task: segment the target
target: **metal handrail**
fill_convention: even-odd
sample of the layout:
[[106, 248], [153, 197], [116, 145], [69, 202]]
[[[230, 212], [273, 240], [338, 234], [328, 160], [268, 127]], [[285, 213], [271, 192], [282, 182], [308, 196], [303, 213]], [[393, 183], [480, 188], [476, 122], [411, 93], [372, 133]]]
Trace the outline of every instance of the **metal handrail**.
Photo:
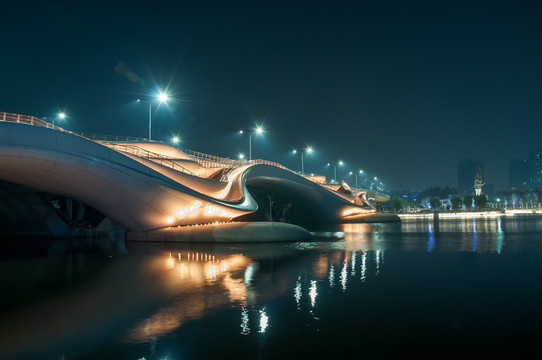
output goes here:
[[96, 141], [108, 147], [118, 151], [126, 152], [137, 156], [171, 168], [175, 170], [195, 176], [197, 176], [196, 174], [171, 160], [172, 158], [146, 150], [142, 148], [135, 145], [117, 144], [99, 141]]
[[[97, 142], [114, 149], [127, 152], [157, 162], [158, 159], [161, 165], [169, 166], [173, 169], [196, 176], [193, 172], [173, 162], [174, 157], [167, 156], [151, 152], [134, 145], [121, 145], [112, 143], [112, 141], [147, 141], [147, 139], [128, 137], [73, 132], [52, 124], [34, 116], [15, 114], [14, 113], [0, 112], [0, 121], [19, 123], [43, 127], [83, 137], [89, 140]], [[260, 159], [254, 160], [235, 160], [207, 154], [187, 149], [181, 149], [184, 153], [204, 167], [209, 168], [221, 167], [230, 168], [255, 164], [261, 164], [273, 166], [293, 172], [294, 171], [278, 163]]]
[[96, 141], [117, 142], [133, 142], [138, 141], [136, 142], [149, 141], [145, 138], [140, 138], [128, 136], [109, 135], [105, 134], [83, 133], [78, 133], [79, 135], [92, 140]]
[[44, 127], [76, 135], [80, 135], [74, 132], [70, 131], [58, 126], [33, 116], [16, 114], [12, 113], [0, 112], [0, 121], [18, 123]]
[[184, 153], [199, 162], [202, 166], [207, 167], [217, 167], [215, 166], [206, 166], [202, 164], [215, 164], [224, 165], [228, 167], [237, 167], [247, 165], [258, 164], [262, 164], [274, 166], [286, 170], [293, 172], [294, 171], [278, 163], [260, 159], [252, 160], [238, 160], [220, 157], [218, 156], [201, 153], [193, 150], [185, 149], [181, 149]]

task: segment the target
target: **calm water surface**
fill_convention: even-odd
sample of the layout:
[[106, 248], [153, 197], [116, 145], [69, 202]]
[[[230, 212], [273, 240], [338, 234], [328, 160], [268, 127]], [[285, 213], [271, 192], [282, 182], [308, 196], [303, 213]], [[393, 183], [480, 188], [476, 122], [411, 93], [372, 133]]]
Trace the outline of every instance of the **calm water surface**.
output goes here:
[[0, 320], [0, 359], [202, 359], [217, 358], [256, 359], [301, 358], [329, 359], [347, 355], [359, 358], [490, 358], [535, 356], [540, 353], [539, 338], [542, 334], [542, 217], [479, 218], [463, 220], [441, 220], [438, 224], [425, 220], [410, 220], [395, 224], [351, 224], [320, 229], [314, 242], [289, 244], [207, 245], [133, 243], [115, 244], [105, 239], [93, 241], [6, 241], [0, 264], [1, 315]]

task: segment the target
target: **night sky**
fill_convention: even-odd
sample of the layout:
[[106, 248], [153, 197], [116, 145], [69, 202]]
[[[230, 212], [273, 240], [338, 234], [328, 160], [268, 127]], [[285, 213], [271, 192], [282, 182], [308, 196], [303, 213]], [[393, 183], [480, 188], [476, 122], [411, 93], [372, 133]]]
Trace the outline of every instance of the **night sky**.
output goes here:
[[457, 162], [465, 157], [484, 161], [486, 181], [499, 190], [508, 187], [508, 161], [542, 149], [542, 3], [535, 1], [400, 1], [134, 1], [125, 3], [88, 1], [3, 4], [0, 19], [2, 52], [0, 111], [52, 118], [61, 110], [67, 112], [67, 120], [57, 124], [73, 131], [147, 137], [148, 105], [134, 101], [138, 98], [148, 99], [160, 89], [166, 89], [174, 101], [153, 108], [153, 139], [167, 141], [176, 133], [182, 138], [182, 147], [235, 159], [241, 151], [248, 156], [248, 137], [237, 132], [262, 123], [266, 133], [252, 138], [253, 158], [268, 159], [300, 171], [301, 160], [290, 152], [312, 144], [316, 153], [305, 157], [305, 171], [331, 176], [332, 170], [324, 164], [341, 160], [346, 164], [337, 170], [340, 177], [349, 170], [361, 170], [382, 180], [388, 189], [422, 190], [430, 186], [457, 186]]

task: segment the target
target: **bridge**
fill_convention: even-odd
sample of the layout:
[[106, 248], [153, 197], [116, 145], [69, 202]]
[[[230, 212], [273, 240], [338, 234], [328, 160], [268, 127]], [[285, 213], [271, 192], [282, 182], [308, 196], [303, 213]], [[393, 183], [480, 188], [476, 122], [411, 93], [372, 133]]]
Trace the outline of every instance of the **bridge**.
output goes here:
[[[89, 227], [100, 229], [119, 225], [127, 231], [127, 236], [136, 239], [190, 239], [197, 241], [196, 233], [215, 231], [219, 227], [232, 230], [229, 238], [238, 236], [240, 227], [258, 232], [262, 226], [274, 226], [280, 233], [289, 224], [305, 227], [323, 223], [400, 221], [395, 215], [381, 214], [365, 199], [365, 192], [354, 191], [345, 183], [333, 185], [319, 183], [294, 172], [279, 164], [263, 160], [232, 160], [188, 150], [182, 150], [168, 144], [134, 139], [95, 137], [66, 130], [35, 117], [8, 113], [0, 113], [0, 180], [4, 180], [4, 199], [13, 193], [13, 186], [20, 186], [40, 192], [43, 202], [38, 212], [46, 218], [55, 213], [65, 225], [48, 225], [62, 229], [56, 232], [72, 231], [90, 212], [104, 215], [99, 222]], [[14, 216], [9, 201], [2, 201], [0, 190], [0, 211], [4, 219]], [[12, 203], [22, 204], [12, 199]]]

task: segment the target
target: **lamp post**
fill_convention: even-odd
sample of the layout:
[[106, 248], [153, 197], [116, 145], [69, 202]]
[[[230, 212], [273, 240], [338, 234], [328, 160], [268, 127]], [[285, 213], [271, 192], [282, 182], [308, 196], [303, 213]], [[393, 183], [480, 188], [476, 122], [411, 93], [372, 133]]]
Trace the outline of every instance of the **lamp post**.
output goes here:
[[[333, 166], [334, 168], [334, 177], [333, 182], [336, 182], [337, 175], [336, 174], [336, 169], [337, 165], [341, 166], [343, 165], [343, 161], [338, 161], [336, 164], [335, 162]], [[330, 166], [331, 164], [329, 163], [326, 165]]]
[[358, 174], [363, 174], [363, 170], [360, 169], [358, 173], [356, 173], [356, 189], [358, 189]]
[[54, 130], [55, 128], [55, 122], [57, 119], [64, 120], [66, 116], [65, 113], [62, 112], [58, 114], [57, 117], [54, 118], [52, 124]]
[[[355, 176], [355, 187], [357, 190], [358, 186], [358, 173], [356, 173]], [[353, 175], [355, 173], [351, 171], [350, 170], [349, 175]], [[359, 173], [361, 173], [364, 171], [360, 170], [359, 169]]]
[[[312, 147], [308, 147], [303, 151], [301, 153], [301, 174], [304, 174], [304, 154], [305, 152], [309, 154], [312, 153], [313, 150]], [[295, 155], [297, 152], [297, 150], [294, 149], [293, 152]]]
[[157, 96], [155, 100], [148, 100], [148, 101], [137, 99], [138, 102], [144, 102], [149, 104], [149, 115], [148, 136], [148, 141], [152, 140], [151, 133], [152, 135], [152, 125], [151, 127], [152, 121], [152, 105], [154, 101], [157, 100], [161, 103], [166, 102], [168, 101], [169, 97], [166, 93], [162, 92], [160, 92]]
[[262, 134], [263, 132], [263, 128], [259, 126], [256, 129], [247, 131], [245, 130], [240, 130], [239, 133], [244, 134], [244, 133], [248, 133], [249, 135], [249, 161], [252, 160], [252, 153], [251, 149], [252, 147], [252, 143], [251, 138], [253, 133], [255, 132], [258, 134]]
[[378, 180], [379, 179], [375, 176], [373, 179], [373, 181], [371, 183], [371, 190], [373, 190], [373, 187]]

